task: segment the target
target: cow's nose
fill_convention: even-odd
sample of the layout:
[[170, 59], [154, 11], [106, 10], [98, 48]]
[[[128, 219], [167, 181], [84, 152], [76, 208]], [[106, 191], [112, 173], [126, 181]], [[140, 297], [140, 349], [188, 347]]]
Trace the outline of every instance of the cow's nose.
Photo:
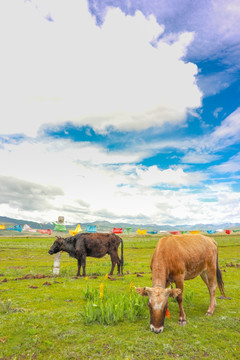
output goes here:
[[53, 253], [50, 249], [48, 252], [51, 256]]
[[163, 332], [164, 327], [162, 326], [158, 328], [157, 328], [151, 324], [150, 327], [151, 331], [155, 332], [157, 334], [161, 332]]

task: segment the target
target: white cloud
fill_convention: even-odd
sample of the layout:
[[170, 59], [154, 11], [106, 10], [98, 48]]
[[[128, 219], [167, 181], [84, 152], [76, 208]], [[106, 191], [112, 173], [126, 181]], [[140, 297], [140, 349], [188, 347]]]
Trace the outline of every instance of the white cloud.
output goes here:
[[189, 173], [184, 172], [183, 169], [179, 168], [175, 170], [173, 169], [160, 170], [156, 165], [146, 168], [142, 167], [136, 168], [136, 176], [135, 180], [137, 184], [147, 186], [165, 185], [170, 186], [175, 186], [179, 187], [184, 186], [190, 186], [198, 184], [205, 178], [203, 174], [197, 172], [193, 173], [189, 172]]
[[218, 155], [206, 153], [199, 153], [195, 151], [188, 151], [190, 152], [186, 153], [181, 160], [183, 163], [194, 164], [206, 164], [217, 160], [220, 159], [220, 156]]
[[230, 173], [234, 174], [235, 173], [240, 172], [240, 153], [238, 153], [230, 158], [228, 161], [221, 163], [223, 164], [217, 165], [212, 167], [212, 170], [217, 172], [220, 173]]
[[220, 126], [216, 127], [214, 131], [211, 135], [211, 140], [213, 144], [214, 145], [222, 143], [224, 146], [228, 146], [239, 141], [240, 139], [240, 107], [239, 107], [225, 119], [222, 122]]
[[[152, 126], [160, 126], [165, 123], [178, 123], [184, 121], [188, 110], [201, 106], [201, 93], [196, 84], [197, 67], [191, 63], [184, 63], [182, 59], [193, 37], [191, 33], [182, 33], [172, 44], [159, 40], [155, 48], [151, 44], [164, 30], [163, 26], [159, 25], [154, 17], [145, 18], [139, 11], [133, 16], [126, 16], [118, 9], [109, 9], [104, 22], [101, 27], [96, 26], [95, 19], [89, 12], [86, 1], [72, 0], [68, 2], [63, 0], [43, 2], [20, 2], [16, 0], [5, 0], [0, 3], [0, 26], [1, 48], [0, 71], [1, 82], [0, 89], [2, 100], [0, 115], [5, 121], [1, 125], [1, 134], [23, 133], [34, 137], [42, 126], [57, 126], [66, 122], [71, 122], [78, 126], [91, 125], [96, 131], [103, 132], [109, 127], [124, 130], [134, 130], [145, 129]], [[54, 21], [46, 21], [43, 15], [50, 13]]]

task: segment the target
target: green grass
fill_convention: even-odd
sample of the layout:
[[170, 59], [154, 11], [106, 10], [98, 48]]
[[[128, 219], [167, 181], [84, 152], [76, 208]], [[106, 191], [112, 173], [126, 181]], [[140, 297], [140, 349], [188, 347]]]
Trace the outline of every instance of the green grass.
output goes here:
[[[77, 271], [77, 261], [63, 252], [61, 262], [61, 273], [59, 277], [52, 277], [53, 258], [47, 252], [53, 242], [52, 238], [0, 238], [0, 359], [62, 359], [145, 359], [220, 359], [238, 359], [240, 351], [239, 339], [240, 335], [240, 269], [235, 266], [225, 266], [231, 262], [235, 265], [240, 263], [240, 235], [231, 235], [213, 236], [219, 245], [219, 261], [225, 285], [226, 294], [233, 300], [217, 300], [218, 305], [212, 318], [204, 316], [209, 304], [208, 290], [200, 277], [185, 283], [184, 298], [184, 307], [187, 317], [187, 324], [184, 328], [178, 325], [178, 304], [172, 300], [169, 305], [170, 319], [165, 320], [164, 333], [156, 335], [149, 330], [149, 314], [147, 305], [132, 319], [129, 307], [131, 306], [130, 295], [131, 282], [136, 286], [151, 286], [150, 261], [159, 236], [124, 236], [124, 277], [117, 277], [115, 268], [114, 280], [105, 279], [105, 274], [110, 272], [111, 264], [109, 256], [99, 259], [87, 258], [87, 281], [83, 278], [74, 278]], [[84, 317], [84, 312], [91, 299], [87, 293], [87, 289], [95, 293], [94, 301], [101, 306], [101, 301], [105, 301], [105, 312], [110, 311], [107, 320], [87, 321]], [[44, 278], [16, 280], [27, 274], [44, 274]], [[99, 289], [101, 283], [105, 284], [104, 299], [99, 299]], [[116, 303], [122, 306], [120, 316], [114, 307]], [[220, 296], [219, 289], [216, 296]]]

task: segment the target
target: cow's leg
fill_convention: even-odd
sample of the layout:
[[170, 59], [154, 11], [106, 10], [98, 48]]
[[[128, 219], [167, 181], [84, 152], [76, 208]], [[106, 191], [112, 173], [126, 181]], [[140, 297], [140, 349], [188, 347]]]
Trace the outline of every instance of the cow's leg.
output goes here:
[[77, 276], [80, 276], [81, 264], [81, 258], [79, 258], [78, 261], [78, 269]]
[[208, 269], [208, 271], [204, 271], [201, 275], [201, 277], [207, 286], [209, 291], [210, 297], [210, 304], [207, 312], [206, 315], [212, 315], [215, 309], [216, 305], [216, 299], [215, 297], [217, 284], [216, 283], [216, 268], [212, 267], [214, 268]]
[[81, 260], [81, 261], [83, 272], [82, 276], [85, 277], [86, 275], [85, 269], [86, 265], [86, 255], [82, 255]]
[[117, 262], [116, 256], [114, 254], [110, 253], [109, 256], [110, 254], [112, 265], [111, 270], [109, 275], [113, 275], [113, 273], [115, 266]]
[[179, 307], [179, 325], [186, 325], [186, 316], [183, 307], [183, 298], [184, 280], [184, 276], [182, 275], [183, 276], [178, 276], [175, 280], [176, 287], [180, 289], [181, 289], [181, 293], [177, 296], [177, 300]]
[[118, 267], [117, 274], [120, 275], [121, 273], [121, 267], [120, 269], [121, 262], [119, 257], [117, 254], [117, 269]]

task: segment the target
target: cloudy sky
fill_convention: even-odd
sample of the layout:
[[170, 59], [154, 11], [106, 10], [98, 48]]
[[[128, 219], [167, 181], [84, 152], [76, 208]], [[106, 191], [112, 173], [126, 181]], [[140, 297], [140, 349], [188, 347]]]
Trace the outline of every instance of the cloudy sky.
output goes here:
[[238, 0], [55, 0], [2, 0], [0, 4], [0, 42], [1, 46], [0, 69], [0, 215], [43, 222], [56, 221], [59, 215], [63, 215], [67, 223], [91, 222], [97, 220], [120, 221], [141, 224], [183, 224], [240, 222], [240, 4]]

